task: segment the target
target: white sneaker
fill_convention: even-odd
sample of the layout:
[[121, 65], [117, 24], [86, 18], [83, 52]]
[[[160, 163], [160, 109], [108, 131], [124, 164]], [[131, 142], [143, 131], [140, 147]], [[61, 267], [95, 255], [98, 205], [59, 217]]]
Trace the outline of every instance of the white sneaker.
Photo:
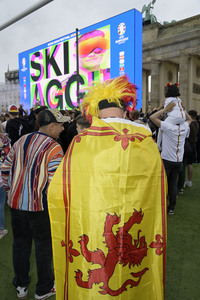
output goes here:
[[187, 185], [187, 181], [185, 181], [184, 184], [184, 189]]
[[168, 209], [168, 214], [170, 215], [174, 215], [174, 210], [172, 209]]
[[25, 299], [28, 293], [28, 288], [26, 287], [21, 287], [19, 286], [15, 289], [17, 289], [17, 297], [20, 299]]
[[38, 300], [43, 300], [48, 298], [56, 294], [55, 284], [55, 282], [53, 287], [49, 292], [49, 293], [39, 296], [40, 295], [35, 294], [35, 299]]
[[179, 188], [178, 193], [182, 195], [183, 193], [183, 189], [184, 188], [180, 189]]
[[192, 181], [187, 180], [184, 184], [184, 187], [192, 187]]
[[4, 237], [8, 232], [8, 230], [6, 229], [0, 229], [0, 239]]

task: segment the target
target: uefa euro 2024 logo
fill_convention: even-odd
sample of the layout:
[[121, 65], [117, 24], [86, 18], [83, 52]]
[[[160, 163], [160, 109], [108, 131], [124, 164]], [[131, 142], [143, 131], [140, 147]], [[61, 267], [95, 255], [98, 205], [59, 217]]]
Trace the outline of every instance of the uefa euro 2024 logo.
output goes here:
[[26, 63], [26, 59], [24, 58], [23, 57], [22, 62], [23, 68], [25, 68]]
[[22, 71], [26, 71], [27, 70], [26, 65], [26, 59], [24, 57], [22, 60], [22, 67], [23, 65]]
[[126, 24], [124, 23], [120, 23], [118, 27], [118, 33], [120, 36], [125, 34], [126, 28]]

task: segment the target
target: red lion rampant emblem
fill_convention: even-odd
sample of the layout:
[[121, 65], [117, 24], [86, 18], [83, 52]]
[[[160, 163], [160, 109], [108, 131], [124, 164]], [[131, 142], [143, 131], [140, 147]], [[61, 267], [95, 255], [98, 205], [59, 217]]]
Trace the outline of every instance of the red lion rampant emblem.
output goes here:
[[144, 236], [140, 237], [141, 230], [138, 231], [137, 238], [132, 245], [132, 236], [128, 232], [134, 224], [140, 224], [143, 218], [142, 211], [134, 210], [132, 215], [124, 225], [124, 226], [119, 228], [115, 235], [112, 230], [113, 226], [120, 223], [121, 218], [120, 216], [107, 214], [105, 223], [103, 236], [105, 237], [105, 243], [108, 250], [107, 257], [100, 248], [95, 251], [88, 250], [87, 246], [89, 239], [87, 235], [82, 235], [80, 242], [79, 240], [82, 255], [84, 256], [87, 261], [93, 264], [99, 264], [101, 268], [88, 271], [88, 281], [82, 281], [83, 274], [80, 270], [76, 271], [76, 275], [75, 278], [78, 286], [85, 288], [91, 289], [93, 284], [98, 284], [102, 282], [103, 286], [100, 287], [101, 291], [98, 292], [104, 295], [108, 294], [112, 296], [116, 296], [127, 290], [126, 286], [130, 285], [131, 288], [138, 285], [140, 282], [142, 277], [149, 268], [145, 268], [141, 271], [136, 273], [131, 272], [132, 277], [136, 278], [137, 280], [130, 279], [126, 280], [120, 288], [116, 290], [112, 290], [109, 286], [109, 281], [114, 272], [116, 264], [119, 263], [124, 267], [128, 264], [130, 269], [131, 266], [140, 265], [144, 257], [147, 256], [147, 244]]

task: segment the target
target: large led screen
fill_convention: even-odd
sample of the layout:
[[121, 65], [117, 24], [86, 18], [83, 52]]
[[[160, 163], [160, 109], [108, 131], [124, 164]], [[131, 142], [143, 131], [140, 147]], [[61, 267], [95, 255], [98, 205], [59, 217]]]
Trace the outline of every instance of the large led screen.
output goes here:
[[130, 80], [138, 86], [138, 95], [137, 108], [142, 107], [141, 91], [142, 85], [142, 14], [134, 9], [106, 20], [85, 28], [78, 31], [79, 77], [79, 98], [77, 98], [77, 74], [76, 31], [57, 39], [26, 51], [19, 54], [20, 103], [24, 105], [24, 108], [30, 109], [38, 100], [43, 105], [54, 108], [65, 109], [72, 109], [81, 103], [81, 98], [84, 94], [84, 88], [96, 81], [114, 78], [120, 75], [127, 74]]

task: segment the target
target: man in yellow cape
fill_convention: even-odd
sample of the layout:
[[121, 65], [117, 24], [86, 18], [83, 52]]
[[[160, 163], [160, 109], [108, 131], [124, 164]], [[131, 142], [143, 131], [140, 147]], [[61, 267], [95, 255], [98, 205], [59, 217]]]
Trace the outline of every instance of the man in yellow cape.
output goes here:
[[146, 300], [164, 300], [165, 263], [166, 251], [166, 178], [162, 161], [156, 144], [153, 140], [150, 129], [144, 125], [132, 122], [124, 118], [126, 111], [134, 109], [136, 101], [136, 87], [129, 82], [126, 76], [122, 76], [115, 79], [95, 84], [90, 88], [82, 103], [83, 113], [88, 117], [93, 117], [91, 127], [76, 136], [71, 143], [65, 156], [51, 182], [48, 194], [49, 208], [52, 232], [53, 250], [57, 300], [131, 300], [135, 299]]

